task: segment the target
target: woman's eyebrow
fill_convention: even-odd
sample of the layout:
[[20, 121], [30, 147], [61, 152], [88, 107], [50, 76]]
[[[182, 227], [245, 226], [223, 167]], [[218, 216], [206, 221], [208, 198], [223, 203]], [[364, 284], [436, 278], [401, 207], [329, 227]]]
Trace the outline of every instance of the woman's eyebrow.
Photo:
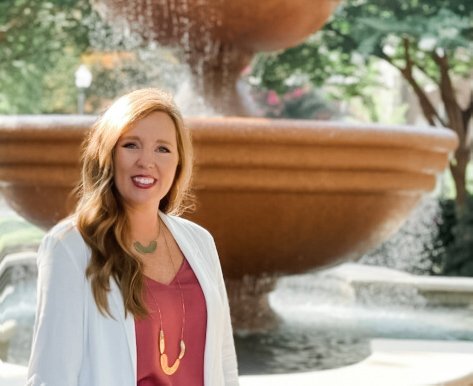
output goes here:
[[166, 144], [170, 146], [174, 145], [173, 144], [173, 143], [164, 139], [159, 139], [155, 141], [155, 143]]
[[141, 139], [137, 136], [129, 136], [125, 135], [121, 137], [120, 138], [121, 141], [126, 140], [139, 140]]
[[[121, 141], [131, 140], [142, 141], [142, 139], [138, 136], [129, 136], [125, 135], [121, 137], [120, 140]], [[174, 145], [173, 144], [173, 143], [165, 139], [158, 138], [155, 142], [157, 144], [166, 144], [170, 146]]]

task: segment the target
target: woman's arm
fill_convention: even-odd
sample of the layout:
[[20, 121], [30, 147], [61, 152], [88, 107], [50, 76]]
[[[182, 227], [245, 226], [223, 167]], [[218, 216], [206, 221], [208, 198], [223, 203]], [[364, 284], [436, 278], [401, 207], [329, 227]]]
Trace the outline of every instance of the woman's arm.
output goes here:
[[66, 236], [60, 241], [55, 235], [46, 235], [38, 252], [38, 259], [37, 310], [33, 338], [32, 351], [29, 364], [27, 386], [73, 386], [77, 385], [83, 357], [83, 342], [85, 299], [84, 295], [86, 282], [84, 267], [79, 254], [83, 252], [80, 245], [69, 245], [71, 238]]

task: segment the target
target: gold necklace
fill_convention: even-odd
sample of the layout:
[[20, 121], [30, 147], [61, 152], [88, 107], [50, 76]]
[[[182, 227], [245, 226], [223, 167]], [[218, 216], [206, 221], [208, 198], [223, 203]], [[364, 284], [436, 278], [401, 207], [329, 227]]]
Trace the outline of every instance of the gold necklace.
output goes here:
[[157, 248], [157, 241], [159, 238], [161, 227], [159, 220], [158, 221], [158, 233], [155, 239], [151, 240], [149, 244], [146, 247], [142, 245], [139, 241], [134, 241], [133, 246], [137, 252], [141, 253], [142, 254], [152, 254]]
[[166, 236], [164, 234], [165, 243], [169, 258], [173, 267], [174, 273], [179, 285], [182, 303], [183, 311], [183, 318], [181, 332], [180, 349], [180, 353], [173, 365], [169, 367], [168, 358], [165, 352], [165, 339], [163, 325], [163, 320], [159, 304], [156, 300], [152, 292], [147, 285], [148, 292], [150, 292], [158, 309], [160, 320], [159, 346], [160, 356], [160, 365], [164, 373], [168, 375], [172, 375], [178, 370], [181, 360], [185, 354], [186, 348], [183, 338], [185, 322], [185, 304], [181, 284], [176, 272], [174, 264], [171, 257], [169, 248], [167, 242]]

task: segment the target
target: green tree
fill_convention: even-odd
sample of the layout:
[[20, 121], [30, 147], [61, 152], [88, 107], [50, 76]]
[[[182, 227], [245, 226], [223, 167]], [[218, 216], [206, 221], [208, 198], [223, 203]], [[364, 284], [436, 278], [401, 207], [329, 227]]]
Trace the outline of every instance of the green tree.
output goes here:
[[[430, 125], [450, 128], [459, 136], [460, 144], [450, 165], [450, 169], [457, 189], [457, 202], [464, 206], [467, 194], [466, 187], [466, 167], [470, 159], [470, 150], [467, 145], [468, 129], [473, 113], [473, 95], [466, 106], [461, 106], [454, 86], [455, 77], [471, 77], [471, 69], [473, 65], [473, 2], [461, 0], [347, 0], [338, 9], [329, 23], [316, 35], [318, 39], [310, 39], [303, 44], [272, 58], [270, 74], [260, 74], [263, 84], [278, 90], [277, 83], [283, 81], [280, 75], [288, 76], [302, 71], [307, 74], [313, 83], [322, 84], [332, 76], [333, 72], [340, 71], [341, 76], [350, 77], [358, 71], [365, 71], [366, 67], [356, 65], [353, 59], [361, 55], [367, 64], [371, 58], [385, 60], [397, 69], [412, 88], [418, 98], [423, 114]], [[423, 87], [429, 82], [439, 88], [443, 104], [442, 108], [433, 105]], [[354, 95], [363, 93], [365, 79], [360, 75], [360, 83], [342, 91]], [[466, 87], [471, 87], [466, 81]]]
[[74, 73], [80, 63], [80, 55], [89, 47], [87, 27], [82, 23], [82, 18], [90, 12], [90, 6], [87, 0], [51, 0], [47, 1], [27, 0], [9, 0], [0, 2], [0, 113], [14, 114], [19, 113], [75, 112], [75, 98]]
[[[178, 61], [172, 50], [166, 50], [154, 43], [146, 43], [137, 35], [122, 32], [111, 26], [99, 16], [91, 6], [89, 0], [50, 0], [46, 1], [30, 0], [1, 0], [0, 5], [0, 114], [77, 113], [77, 92], [74, 80], [74, 73], [82, 62], [86, 62], [93, 75], [92, 85], [87, 91], [87, 112], [100, 112], [108, 101], [125, 92], [140, 87], [161, 87], [174, 90], [182, 83], [185, 76], [185, 69]], [[109, 59], [113, 57], [113, 63], [106, 63], [108, 59], [102, 59], [109, 54]], [[94, 54], [85, 57], [81, 54]]]
[[362, 56], [355, 53], [332, 49], [328, 48], [323, 30], [309, 37], [303, 44], [288, 49], [281, 53], [261, 53], [256, 55], [252, 62], [252, 75], [248, 78], [251, 85], [256, 89], [273, 90], [283, 97], [289, 87], [301, 87], [310, 82], [319, 88], [324, 87], [325, 94], [329, 99], [342, 100], [349, 100], [354, 97], [360, 97], [370, 114], [371, 120], [378, 121], [378, 117], [373, 96], [365, 91], [374, 86], [380, 86], [378, 79], [378, 73], [373, 61], [365, 60]]

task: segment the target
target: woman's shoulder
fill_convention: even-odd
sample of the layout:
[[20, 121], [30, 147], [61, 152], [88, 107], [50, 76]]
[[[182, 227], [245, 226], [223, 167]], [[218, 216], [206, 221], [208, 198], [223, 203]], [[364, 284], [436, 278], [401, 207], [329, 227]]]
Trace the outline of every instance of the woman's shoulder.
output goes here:
[[88, 248], [85, 242], [77, 228], [75, 220], [72, 216], [61, 221], [52, 228], [44, 237], [41, 244], [40, 250], [51, 250], [59, 248], [64, 250], [70, 255], [75, 255], [80, 254], [84, 256], [87, 255]]
[[176, 230], [189, 232], [197, 236], [208, 238], [213, 238], [209, 231], [200, 225], [187, 219], [174, 215], [164, 214], [160, 212], [160, 216], [168, 227], [171, 226]]
[[193, 250], [201, 250], [201, 256], [207, 257], [215, 266], [219, 266], [218, 254], [213, 236], [203, 227], [187, 219], [181, 217], [169, 215], [163, 215], [161, 212], [160, 215], [166, 225], [171, 232], [178, 243], [182, 242], [189, 246]]
[[76, 223], [74, 217], [69, 217], [61, 221], [48, 231], [45, 237], [51, 240], [60, 241], [69, 241], [84, 242], [80, 233], [77, 228]]

